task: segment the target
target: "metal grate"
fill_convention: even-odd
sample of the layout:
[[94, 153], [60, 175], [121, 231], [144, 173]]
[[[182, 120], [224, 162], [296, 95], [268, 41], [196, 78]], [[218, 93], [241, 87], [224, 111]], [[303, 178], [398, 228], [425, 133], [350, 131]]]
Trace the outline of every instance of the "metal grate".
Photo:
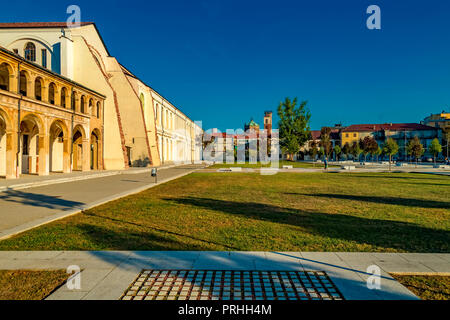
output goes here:
[[260, 271], [196, 270], [143, 270], [122, 296], [120, 300], [343, 300], [344, 298], [324, 271]]

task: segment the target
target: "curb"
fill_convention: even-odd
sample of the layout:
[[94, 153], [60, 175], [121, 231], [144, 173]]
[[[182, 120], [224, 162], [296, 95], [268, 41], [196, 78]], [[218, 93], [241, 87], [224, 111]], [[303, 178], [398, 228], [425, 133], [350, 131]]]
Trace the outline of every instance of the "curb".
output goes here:
[[195, 169], [190, 171], [177, 175], [161, 181], [157, 183], [153, 183], [146, 185], [107, 197], [89, 204], [73, 207], [75, 208], [70, 210], [61, 212], [48, 217], [42, 218], [31, 222], [14, 227], [0, 232], [0, 241], [7, 239], [16, 235], [35, 228], [52, 222], [72, 216], [82, 212], [83, 211], [93, 208], [106, 203], [120, 199], [124, 197], [138, 193], [159, 185], [179, 178], [192, 173], [198, 169]]
[[[66, 177], [55, 179], [50, 179], [41, 181], [31, 182], [9, 186], [0, 187], [0, 193], [7, 191], [19, 190], [37, 187], [57, 184], [69, 182], [79, 181], [104, 177], [122, 174], [135, 174], [146, 173], [151, 171], [153, 167], [143, 169], [132, 169], [129, 171], [125, 170], [121, 170], [91, 174], [73, 177]], [[168, 165], [170, 166], [156, 167], [160, 170], [176, 167], [176, 165]]]

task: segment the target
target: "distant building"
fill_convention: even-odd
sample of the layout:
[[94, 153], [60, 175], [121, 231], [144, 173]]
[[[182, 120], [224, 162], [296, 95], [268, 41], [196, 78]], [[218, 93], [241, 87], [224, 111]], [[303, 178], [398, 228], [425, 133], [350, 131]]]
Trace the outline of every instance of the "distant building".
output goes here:
[[420, 140], [425, 149], [425, 156], [432, 156], [427, 153], [427, 149], [433, 139], [437, 138], [441, 140], [441, 132], [440, 128], [433, 127], [422, 124], [412, 123], [399, 123], [397, 124], [390, 123], [386, 124], [358, 124], [349, 126], [341, 131], [341, 144], [342, 148], [347, 142], [350, 145], [368, 136], [374, 137], [381, 148], [386, 139], [391, 138], [395, 140], [399, 146], [399, 151], [398, 156], [401, 158], [406, 158], [406, 147], [410, 139], [411, 139], [417, 136]]
[[450, 112], [441, 111], [443, 112], [436, 114], [432, 114], [424, 119], [421, 123], [421, 124], [437, 128], [440, 128], [442, 131], [443, 153], [448, 157], [449, 153], [450, 131]]
[[[225, 149], [233, 150], [233, 154], [228, 156], [236, 158], [236, 152], [240, 145], [245, 147], [245, 157], [247, 161], [249, 158], [249, 150], [250, 144], [255, 143], [258, 151], [259, 149], [262, 137], [261, 136], [261, 130], [259, 125], [252, 118], [249, 123], [244, 124], [244, 133], [235, 133], [231, 134], [219, 132], [219, 130], [215, 128], [210, 131], [212, 132], [205, 132], [204, 135], [205, 147], [210, 144], [209, 153], [204, 155], [204, 159], [207, 160], [213, 158], [217, 159], [214, 161], [226, 161], [227, 154]], [[267, 149], [270, 153], [270, 149], [272, 141], [272, 111], [265, 111], [264, 116], [264, 129], [267, 136]]]

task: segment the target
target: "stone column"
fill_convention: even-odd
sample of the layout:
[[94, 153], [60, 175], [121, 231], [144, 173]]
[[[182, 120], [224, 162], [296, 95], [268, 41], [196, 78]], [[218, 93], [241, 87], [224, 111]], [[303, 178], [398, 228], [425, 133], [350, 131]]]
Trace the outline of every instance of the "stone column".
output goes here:
[[18, 90], [19, 92], [18, 85], [17, 87], [18, 82], [17, 75], [15, 74], [10, 74], [9, 77], [9, 90], [10, 92], [19, 93]]
[[90, 150], [90, 140], [88, 139], [83, 139], [82, 146], [82, 150], [83, 154], [82, 157], [82, 171], [90, 171], [90, 155], [91, 157]]
[[49, 175], [48, 161], [49, 153], [50, 155], [49, 148], [49, 139], [48, 135], [43, 134], [39, 133], [39, 148], [38, 152], [39, 158], [39, 162], [38, 175]]
[[61, 106], [61, 91], [57, 86], [55, 89], [54, 96], [55, 94], [54, 98], [55, 104], [57, 106]]
[[70, 138], [66, 137], [64, 137], [63, 140], [63, 173], [69, 173], [72, 171], [71, 164], [70, 154], [71, 150], [71, 145], [72, 141]]
[[49, 98], [48, 91], [49, 87], [48, 84], [43, 81], [41, 89], [42, 97], [42, 102], [49, 103]]
[[7, 133], [6, 131], [6, 178], [9, 179], [13, 179], [18, 178], [16, 174], [16, 163], [17, 141], [17, 133], [12, 131], [8, 131]]

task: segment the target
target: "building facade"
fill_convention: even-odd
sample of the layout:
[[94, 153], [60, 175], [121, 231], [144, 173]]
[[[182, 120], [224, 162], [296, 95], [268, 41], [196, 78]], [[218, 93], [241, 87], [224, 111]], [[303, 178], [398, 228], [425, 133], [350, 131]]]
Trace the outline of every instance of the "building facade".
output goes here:
[[51, 172], [58, 172], [67, 173], [73, 171], [83, 171], [103, 169], [104, 163], [104, 131], [103, 120], [105, 96], [76, 82], [61, 76], [0, 47], [0, 175], [9, 178], [16, 178], [23, 174], [32, 174], [47, 175]]
[[[204, 155], [204, 159], [208, 161], [217, 161], [217, 162], [259, 160], [259, 152], [265, 153], [270, 157], [272, 143], [278, 143], [277, 138], [273, 135], [272, 126], [272, 111], [265, 111], [263, 120], [265, 124], [262, 131], [259, 125], [252, 119], [247, 123], [244, 124], [244, 130], [236, 130], [237, 132], [230, 133], [228, 132], [223, 133], [214, 128], [209, 132], [204, 133], [204, 140], [206, 144]], [[266, 148], [261, 150], [262, 144], [266, 144]]]
[[[194, 150], [193, 143], [202, 132], [201, 128], [153, 89], [135, 76], [115, 59], [109, 52], [95, 24], [86, 22], [75, 28], [68, 28], [65, 23], [49, 22], [51, 23], [0, 23], [0, 46], [44, 70], [85, 87], [102, 95], [103, 125], [103, 142], [105, 146], [102, 162], [102, 168], [109, 170], [125, 169], [131, 166], [158, 166], [167, 162], [189, 162], [200, 160], [200, 152]], [[76, 100], [81, 98], [76, 95]]]
[[400, 123], [396, 124], [392, 123], [387, 124], [364, 124], [350, 125], [341, 131], [341, 141], [342, 147], [347, 143], [351, 146], [353, 143], [365, 138], [367, 136], [374, 137], [380, 147], [382, 146], [386, 139], [391, 138], [395, 140], [399, 147], [398, 157], [406, 159], [407, 155], [407, 143], [417, 135], [425, 149], [425, 155], [429, 156], [427, 149], [433, 139], [437, 138], [441, 141], [441, 129], [417, 123]]
[[449, 147], [450, 149], [450, 112], [441, 111], [443, 112], [436, 114], [432, 114], [424, 119], [420, 124], [442, 129], [442, 134], [443, 153], [448, 157], [450, 156]]

